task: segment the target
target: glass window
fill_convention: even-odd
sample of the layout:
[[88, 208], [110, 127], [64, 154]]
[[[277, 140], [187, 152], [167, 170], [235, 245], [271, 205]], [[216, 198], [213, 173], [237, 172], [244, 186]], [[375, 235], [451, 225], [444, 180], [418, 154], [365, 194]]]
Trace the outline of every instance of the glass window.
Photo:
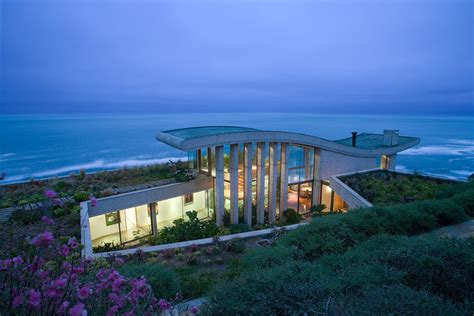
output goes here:
[[313, 179], [313, 171], [314, 153], [314, 149], [309, 147], [290, 145], [290, 152], [288, 164], [288, 183], [295, 183], [308, 181]]

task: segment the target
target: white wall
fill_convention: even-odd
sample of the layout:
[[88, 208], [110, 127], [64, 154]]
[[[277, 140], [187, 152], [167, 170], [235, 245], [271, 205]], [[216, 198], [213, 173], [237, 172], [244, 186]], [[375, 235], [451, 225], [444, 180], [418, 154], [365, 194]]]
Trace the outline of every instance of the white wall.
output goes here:
[[335, 175], [364, 170], [371, 169], [376, 167], [376, 157], [367, 158], [350, 156], [344, 155], [329, 151], [325, 150], [321, 150], [320, 161], [320, 178], [323, 180], [327, 180], [330, 176]]
[[119, 225], [117, 224], [109, 226], [106, 226], [105, 214], [89, 218], [89, 222], [91, 235], [91, 239], [93, 240], [100, 237], [112, 234], [120, 232], [119, 231]]
[[198, 210], [206, 208], [206, 191], [194, 192], [194, 198], [193, 203], [188, 204], [184, 206], [184, 197], [182, 196], [158, 202], [157, 215], [157, 222], [164, 221], [172, 220], [183, 217], [187, 211]]

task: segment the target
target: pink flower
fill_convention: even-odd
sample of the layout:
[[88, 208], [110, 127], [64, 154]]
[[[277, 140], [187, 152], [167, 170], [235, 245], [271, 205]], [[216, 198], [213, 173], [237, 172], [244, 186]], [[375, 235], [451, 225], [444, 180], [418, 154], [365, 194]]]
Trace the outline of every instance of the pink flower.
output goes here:
[[120, 265], [124, 264], [124, 260], [122, 258], [118, 257], [115, 258], [115, 263], [118, 265]]
[[23, 301], [23, 297], [22, 294], [17, 294], [14, 298], [12, 302], [12, 306], [15, 308], [16, 308], [22, 305]]
[[11, 265], [13, 261], [11, 260], [13, 259], [7, 259], [3, 260], [0, 260], [0, 271], [7, 270]]
[[109, 309], [107, 313], [107, 316], [113, 316], [117, 314], [118, 310], [118, 307], [119, 306], [115, 305], [110, 308]]
[[29, 304], [31, 308], [35, 309], [39, 309], [41, 302], [41, 293], [32, 289], [29, 292]]
[[78, 246], [79, 245], [77, 241], [74, 237], [73, 237], [69, 239], [68, 244], [71, 249], [76, 249]]
[[198, 314], [199, 312], [199, 308], [197, 306], [193, 306], [191, 310], [192, 313], [194, 314]]
[[171, 304], [167, 301], [163, 299], [160, 299], [158, 303], [159, 307], [163, 310], [167, 310], [171, 308]]
[[84, 309], [85, 305], [81, 303], [78, 303], [72, 307], [69, 312], [70, 315], [73, 316], [79, 316], [83, 315], [83, 316], [87, 315], [87, 310]]
[[50, 189], [45, 191], [45, 196], [49, 199], [53, 199], [57, 197], [57, 193], [53, 190]]
[[92, 207], [96, 207], [97, 205], [97, 199], [93, 196], [88, 197], [90, 198], [90, 202]]
[[46, 216], [42, 216], [41, 219], [44, 222], [50, 225], [54, 225], [55, 224], [54, 220], [53, 220]]
[[64, 314], [66, 311], [70, 304], [68, 301], [64, 301], [61, 305], [58, 311], [59, 314]]
[[54, 239], [54, 237], [52, 233], [47, 231], [34, 237], [32, 241], [30, 242], [35, 246], [42, 246], [46, 247], [49, 246]]
[[91, 289], [89, 287], [85, 286], [84, 286], [77, 291], [77, 295], [80, 300], [83, 300], [87, 298], [91, 292]]
[[68, 246], [64, 245], [63, 244], [60, 248], [60, 254], [65, 257], [67, 257], [69, 253], [70, 250]]
[[12, 260], [14, 264], [19, 265], [23, 263], [24, 262], [21, 256], [18, 256], [12, 259]]

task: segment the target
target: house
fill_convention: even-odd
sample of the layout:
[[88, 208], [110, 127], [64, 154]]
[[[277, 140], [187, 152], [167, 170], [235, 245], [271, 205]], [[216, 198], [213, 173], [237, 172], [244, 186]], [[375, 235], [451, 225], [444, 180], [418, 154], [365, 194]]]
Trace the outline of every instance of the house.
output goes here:
[[151, 235], [179, 218], [184, 218], [187, 211], [195, 210], [200, 218], [216, 219], [217, 225], [245, 223], [251, 226], [277, 222], [283, 210], [291, 208], [302, 214], [308, 213], [312, 205], [323, 204], [330, 210], [349, 209], [350, 205], [334, 192], [329, 181], [330, 176], [351, 172], [376, 168], [395, 170], [397, 153], [419, 144], [420, 139], [416, 137], [399, 136], [398, 130], [384, 130], [384, 134], [353, 133], [349, 138], [333, 141], [301, 133], [259, 130], [251, 128], [228, 126], [204, 126], [158, 132], [156, 139], [187, 153], [189, 167], [195, 170], [198, 176], [188, 182], [179, 182], [99, 199], [93, 206], [91, 201], [81, 203], [82, 239], [88, 253], [92, 253], [91, 247], [106, 242], [132, 245], [145, 236]]

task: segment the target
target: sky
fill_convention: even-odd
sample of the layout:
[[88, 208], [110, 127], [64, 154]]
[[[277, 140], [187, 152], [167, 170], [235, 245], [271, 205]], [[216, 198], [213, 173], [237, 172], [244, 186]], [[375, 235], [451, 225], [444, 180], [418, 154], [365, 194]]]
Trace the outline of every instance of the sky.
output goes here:
[[1, 0], [1, 42], [0, 113], [129, 113], [274, 111], [289, 112], [464, 115], [474, 115], [474, 0], [381, 0], [363, 1], [319, 0], [305, 1], [187, 0]]

